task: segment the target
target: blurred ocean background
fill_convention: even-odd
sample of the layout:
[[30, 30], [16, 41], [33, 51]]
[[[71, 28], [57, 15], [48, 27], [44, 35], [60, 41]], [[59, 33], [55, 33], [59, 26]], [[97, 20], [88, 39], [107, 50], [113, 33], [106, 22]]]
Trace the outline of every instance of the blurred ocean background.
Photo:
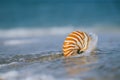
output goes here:
[[[120, 54], [120, 1], [118, 0], [0, 0], [0, 80], [119, 80], [120, 78], [120, 58], [119, 60]], [[78, 30], [82, 31], [95, 33], [98, 37], [98, 42], [96, 50], [90, 56], [86, 56], [80, 57], [80, 56], [68, 58], [60, 57], [59, 58], [59, 54], [62, 54], [62, 45], [65, 38], [68, 34], [74, 30]]]

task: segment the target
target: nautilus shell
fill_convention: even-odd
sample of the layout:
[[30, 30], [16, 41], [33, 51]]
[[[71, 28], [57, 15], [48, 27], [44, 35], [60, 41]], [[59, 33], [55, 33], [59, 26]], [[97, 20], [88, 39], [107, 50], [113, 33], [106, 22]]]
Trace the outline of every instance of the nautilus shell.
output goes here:
[[63, 55], [66, 57], [73, 56], [71, 55], [81, 54], [88, 49], [89, 41], [90, 41], [90, 37], [87, 33], [79, 31], [75, 31], [71, 33], [70, 33], [66, 38], [63, 44]]

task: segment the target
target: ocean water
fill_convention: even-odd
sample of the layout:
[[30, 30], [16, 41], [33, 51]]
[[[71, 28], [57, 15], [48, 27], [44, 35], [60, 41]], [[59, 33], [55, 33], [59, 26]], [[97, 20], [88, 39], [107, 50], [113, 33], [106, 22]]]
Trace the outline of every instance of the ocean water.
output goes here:
[[[0, 80], [119, 80], [120, 78], [120, 63], [119, 65], [120, 59], [120, 21], [120, 0], [0, 0]], [[90, 33], [92, 32], [96, 34], [98, 38], [97, 46], [95, 51], [88, 53], [91, 55], [82, 56], [78, 56], [67, 58], [62, 57], [62, 48], [63, 42], [67, 35], [71, 32], [76, 30], [84, 31]], [[94, 40], [93, 43], [94, 45]]]
[[[120, 54], [120, 37], [119, 32], [115, 32], [113, 33], [109, 32], [101, 33], [95, 33], [98, 37], [98, 41], [97, 45], [96, 50], [89, 54], [92, 54], [88, 56], [79, 56], [67, 58], [65, 58], [61, 56], [62, 52], [62, 45], [65, 38], [68, 34], [70, 32], [74, 30], [73, 28], [68, 30], [67, 28], [66, 33], [61, 33], [60, 31], [53, 35], [53, 31], [55, 33], [54, 28], [53, 30], [49, 32], [45, 36], [42, 32], [40, 35], [35, 35], [32, 30], [26, 31], [27, 33], [17, 35], [19, 34], [14, 35], [8, 34], [4, 32], [5, 35], [0, 37], [0, 79], [3, 80], [52, 80], [119, 80], [120, 78], [119, 73], [120, 75], [120, 63], [119, 65], [120, 59], [119, 60]], [[62, 32], [66, 29], [61, 29]], [[16, 33], [15, 31], [11, 31]], [[76, 29], [79, 30], [81, 29]]]
[[79, 26], [92, 27], [96, 26], [113, 27], [119, 27], [120, 25], [120, 1], [118, 0], [19, 0], [10, 0], [12, 1], [6, 0], [0, 0], [0, 29], [4, 29], [19, 28], [29, 28], [38, 27], [36, 28], [43, 27], [58, 27], [73, 26], [77, 27]]

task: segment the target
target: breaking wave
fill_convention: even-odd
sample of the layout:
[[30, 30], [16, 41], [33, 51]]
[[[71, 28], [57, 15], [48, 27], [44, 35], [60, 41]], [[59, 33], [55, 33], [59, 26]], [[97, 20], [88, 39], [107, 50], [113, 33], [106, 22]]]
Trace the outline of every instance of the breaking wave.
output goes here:
[[[86, 27], [82, 26], [78, 27], [71, 26], [67, 26], [65, 27], [54, 27], [50, 28], [52, 27], [48, 28], [50, 27], [46, 28], [22, 28], [10, 29], [0, 30], [0, 37], [34, 37], [39, 36], [54, 35], [64, 35], [69, 33], [75, 30], [85, 31], [86, 32], [90, 32], [101, 33], [106, 32], [106, 31], [106, 30], [100, 27]], [[107, 31], [108, 32], [111, 32], [109, 33], [114, 32], [119, 32], [119, 29], [115, 28], [111, 28], [110, 30], [110, 27]]]
[[12, 29], [4, 30], [0, 30], [0, 37], [32, 37], [36, 36], [34, 37], [39, 36], [53, 35], [60, 35], [68, 33], [72, 31], [74, 29], [70, 27], [71, 28], [40, 28], [36, 29], [38, 28], [32, 29], [23, 29], [25, 28], [17, 29]]

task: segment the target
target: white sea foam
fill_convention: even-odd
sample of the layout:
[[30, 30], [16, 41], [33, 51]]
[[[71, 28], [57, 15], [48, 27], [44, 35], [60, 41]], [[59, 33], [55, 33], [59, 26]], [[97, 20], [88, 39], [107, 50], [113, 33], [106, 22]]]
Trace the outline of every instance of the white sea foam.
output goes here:
[[1, 68], [8, 66], [14, 65], [18, 65], [20, 63], [16, 62], [12, 62], [8, 64], [1, 64], [0, 67]]
[[18, 74], [16, 71], [12, 71], [8, 72], [4, 74], [0, 74], [0, 80], [17, 80]]
[[80, 79], [70, 78], [62, 78], [60, 79], [53, 76], [49, 74], [40, 74], [42, 73], [38, 74], [34, 74], [30, 72], [26, 72], [16, 71], [8, 71], [10, 72], [5, 72], [7, 73], [0, 74], [0, 80], [83, 80], [79, 78]]
[[30, 43], [30, 41], [24, 40], [8, 40], [10, 41], [6, 41], [5, 40], [4, 45], [14, 45], [25, 44]]
[[53, 35], [62, 35], [67, 34], [75, 30], [86, 31], [88, 31], [86, 32], [93, 30], [91, 31], [96, 31], [95, 28], [90, 28], [78, 27], [76, 28], [72, 26], [67, 26], [69, 27], [59, 27], [45, 28], [40, 28], [26, 29], [22, 28], [12, 29], [4, 30], [0, 30], [0, 37], [25, 37], [38, 36]]
[[90, 55], [91, 52], [97, 47], [98, 37], [96, 34], [92, 33], [88, 33], [88, 34], [91, 38], [90, 42], [89, 43], [88, 49], [84, 52], [85, 57], [86, 56]]
[[35, 29], [37, 28], [33, 29], [16, 29], [4, 30], [0, 30], [0, 37], [30, 37], [39, 36], [52, 35], [60, 35], [68, 33], [74, 30], [73, 29], [72, 27], [61, 28], [57, 28], [55, 27], [53, 28], [41, 28]]
[[[88, 32], [102, 33], [101, 32], [103, 33], [104, 32], [111, 32], [109, 33], [114, 32], [119, 32], [119, 29], [115, 28], [103, 29], [102, 27], [96, 25], [92, 27], [90, 26], [91, 27], [82, 26], [78, 27], [70, 26], [54, 27], [42, 28], [32, 28], [34, 29], [24, 28], [11, 29], [5, 30], [0, 30], [0, 37], [27, 37], [38, 36], [53, 35], [62, 35], [67, 34], [73, 31], [78, 30]], [[105, 30], [107, 29], [107, 31]]]
[[12, 46], [17, 45], [28, 44], [38, 41], [37, 39], [33, 39], [25, 40], [27, 39], [22, 40], [18, 39], [15, 39], [11, 40], [6, 40], [2, 43], [6, 46], [9, 46], [7, 45]]

